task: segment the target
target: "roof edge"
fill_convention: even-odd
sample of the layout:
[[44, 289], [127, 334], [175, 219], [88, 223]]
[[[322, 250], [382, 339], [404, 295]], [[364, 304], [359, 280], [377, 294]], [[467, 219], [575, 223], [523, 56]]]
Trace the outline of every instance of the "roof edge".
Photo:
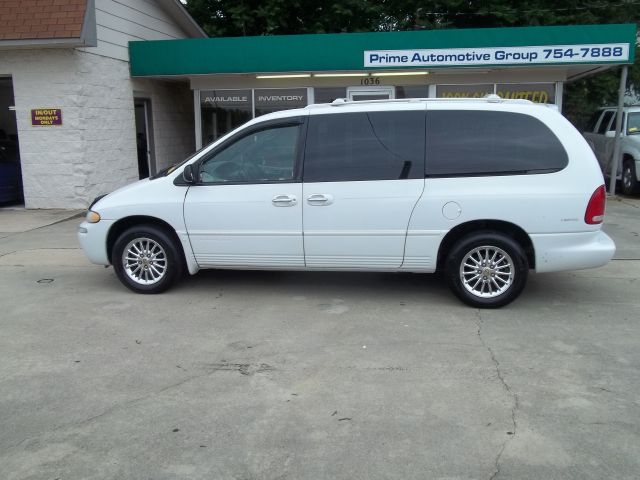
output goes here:
[[[476, 55], [467, 63], [447, 65], [418, 58], [418, 63], [412, 63], [409, 67], [434, 69], [445, 68], [466, 68], [479, 65], [495, 68], [531, 65], [609, 65], [632, 64], [635, 58], [637, 28], [636, 24], [597, 24], [581, 25], [533, 27], [512, 27], [477, 29], [448, 29], [423, 31], [373, 32], [358, 33], [198, 38], [170, 40], [129, 41], [131, 73], [135, 77], [184, 75], [335, 71], [363, 71], [405, 67], [406, 63], [381, 62], [377, 64], [368, 63], [367, 54], [385, 55], [389, 52], [401, 52], [407, 59], [406, 52], [445, 50], [479, 50], [467, 54]], [[491, 50], [497, 52], [502, 48], [515, 50], [520, 47], [537, 49], [534, 56], [509, 57], [504, 51], [501, 59], [490, 58]], [[541, 49], [552, 45], [556, 47], [573, 46], [589, 47], [577, 53], [571, 49], [566, 59], [555, 57], [548, 61], [551, 51]], [[618, 58], [612, 55], [600, 55], [598, 46], [603, 44], [622, 45], [625, 53]], [[598, 50], [598, 54], [585, 58], [591, 49]]]
[[83, 40], [79, 37], [75, 37], [71, 38], [62, 38], [40, 39], [28, 39], [6, 40], [0, 40], [0, 50], [6, 50], [24, 48], [59, 48], [63, 47], [72, 48], [90, 46], [84, 44]]
[[178, 0], [157, 0], [159, 5], [176, 20], [177, 23], [190, 35], [194, 38], [209, 38], [206, 33], [188, 12], [184, 5]]

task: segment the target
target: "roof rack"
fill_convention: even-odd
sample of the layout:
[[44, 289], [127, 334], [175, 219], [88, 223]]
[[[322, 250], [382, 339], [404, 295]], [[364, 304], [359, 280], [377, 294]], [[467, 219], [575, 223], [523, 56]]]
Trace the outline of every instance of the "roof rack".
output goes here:
[[521, 99], [504, 99], [495, 94], [490, 94], [482, 98], [413, 98], [395, 99], [373, 100], [349, 100], [345, 98], [338, 98], [330, 103], [308, 105], [306, 108], [314, 108], [331, 106], [332, 107], [337, 107], [350, 105], [373, 104], [388, 104], [409, 103], [422, 102], [447, 103], [468, 102], [491, 103], [529, 104], [535, 104], [529, 100]]

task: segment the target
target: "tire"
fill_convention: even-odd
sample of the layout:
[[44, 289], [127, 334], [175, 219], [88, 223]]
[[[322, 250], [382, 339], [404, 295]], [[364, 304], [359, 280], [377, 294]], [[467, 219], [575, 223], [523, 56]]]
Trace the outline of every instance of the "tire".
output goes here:
[[152, 294], [160, 293], [168, 289], [183, 273], [183, 262], [180, 250], [174, 241], [166, 231], [153, 225], [140, 225], [129, 228], [120, 235], [114, 245], [112, 252], [112, 263], [119, 280], [127, 287], [137, 293]]
[[636, 176], [635, 161], [633, 160], [625, 160], [623, 164], [621, 186], [622, 193], [626, 195], [632, 195], [640, 192], [640, 186]]
[[453, 245], [446, 258], [445, 265], [445, 273], [449, 286], [455, 295], [466, 304], [479, 308], [498, 308], [508, 304], [518, 297], [526, 285], [529, 267], [527, 258], [521, 245], [512, 238], [502, 233], [493, 231], [482, 231], [465, 236]]

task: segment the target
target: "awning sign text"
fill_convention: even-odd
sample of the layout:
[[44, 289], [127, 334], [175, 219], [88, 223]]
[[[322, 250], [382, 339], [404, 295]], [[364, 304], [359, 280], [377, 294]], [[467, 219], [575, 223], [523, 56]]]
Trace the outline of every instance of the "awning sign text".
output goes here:
[[625, 43], [614, 44], [595, 44], [509, 47], [438, 49], [394, 50], [364, 51], [364, 67], [429, 67], [495, 65], [548, 64], [583, 63], [618, 62], [626, 62], [629, 58], [629, 45]]

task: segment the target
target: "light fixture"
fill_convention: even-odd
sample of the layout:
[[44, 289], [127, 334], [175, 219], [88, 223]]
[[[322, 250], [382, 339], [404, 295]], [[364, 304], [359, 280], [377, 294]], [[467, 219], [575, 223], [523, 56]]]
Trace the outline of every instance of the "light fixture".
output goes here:
[[411, 72], [383, 72], [373, 73], [370, 75], [378, 77], [387, 76], [410, 76], [423, 75], [427, 75], [430, 73], [426, 71], [413, 71]]
[[256, 75], [257, 80], [258, 79], [274, 79], [295, 78], [308, 78], [312, 75], [308, 74], [275, 74], [273, 75]]
[[333, 77], [366, 77], [370, 75], [367, 73], [318, 73], [312, 75], [315, 77], [321, 78], [326, 77], [324, 78]]
[[492, 70], [484, 69], [478, 69], [471, 67], [464, 67], [466, 68], [452, 69], [443, 69], [433, 72], [437, 75], [463, 75], [471, 73], [476, 74], [487, 74]]

